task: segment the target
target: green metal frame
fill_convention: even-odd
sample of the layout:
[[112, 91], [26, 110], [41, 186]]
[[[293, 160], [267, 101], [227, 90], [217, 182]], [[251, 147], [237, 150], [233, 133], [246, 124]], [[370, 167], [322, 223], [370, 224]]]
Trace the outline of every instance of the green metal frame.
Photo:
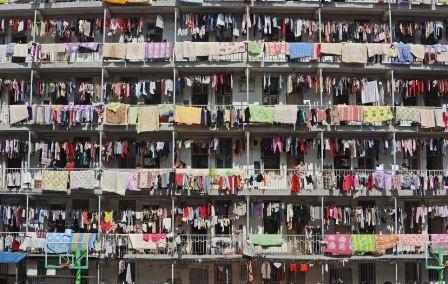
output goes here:
[[[444, 284], [445, 282], [444, 277], [445, 279], [445, 268], [444, 257], [446, 250], [446, 249], [441, 248], [433, 250], [431, 250], [428, 244], [427, 249], [427, 255], [425, 259], [425, 268], [429, 270], [437, 270], [438, 272], [438, 283], [440, 284]], [[429, 258], [430, 256], [435, 259], [438, 263], [438, 265], [433, 265], [429, 264]]]
[[[48, 261], [48, 257], [45, 257], [45, 269], [63, 269], [62, 264], [68, 264], [68, 269], [75, 270], [75, 284], [81, 284], [82, 274], [82, 270], [88, 270], [89, 268], [88, 248], [88, 244], [86, 244], [86, 248], [69, 249], [66, 253], [59, 254], [59, 265], [49, 264]], [[85, 259], [84, 265], [83, 263], [83, 259]]]

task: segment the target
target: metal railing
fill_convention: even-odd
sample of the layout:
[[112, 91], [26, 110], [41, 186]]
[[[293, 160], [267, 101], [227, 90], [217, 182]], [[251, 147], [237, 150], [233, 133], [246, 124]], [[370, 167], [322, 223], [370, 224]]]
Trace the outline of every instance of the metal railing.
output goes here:
[[[186, 256], [212, 255], [217, 256], [229, 256], [242, 255], [245, 249], [246, 236], [240, 235], [185, 234], [173, 235], [167, 234], [165, 238], [155, 243], [143, 239], [144, 234], [99, 234], [95, 246], [91, 252], [91, 256], [112, 257], [122, 258], [128, 255], [162, 255], [179, 257]], [[320, 235], [282, 235], [283, 243], [277, 246], [269, 246], [253, 245], [253, 254], [260, 256], [278, 257], [287, 256], [316, 256], [325, 254], [325, 244]], [[404, 241], [398, 240], [395, 245], [382, 252], [383, 255], [422, 255], [428, 248], [435, 247], [432, 241], [432, 235], [420, 234], [401, 234], [397, 237], [405, 236], [415, 242]], [[0, 232], [0, 251], [13, 251], [12, 242], [15, 238], [20, 244], [20, 251], [30, 252], [34, 254], [43, 254], [45, 248], [38, 249], [31, 247], [37, 245], [23, 232]], [[43, 246], [45, 246], [45, 239], [40, 239]]]

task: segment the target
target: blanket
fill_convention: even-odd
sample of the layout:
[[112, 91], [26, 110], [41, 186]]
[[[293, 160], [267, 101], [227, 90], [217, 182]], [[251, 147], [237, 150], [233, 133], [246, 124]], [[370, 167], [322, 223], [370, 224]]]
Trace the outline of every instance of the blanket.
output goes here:
[[376, 250], [375, 239], [375, 235], [371, 234], [362, 234], [364, 235], [354, 234], [356, 235], [352, 235], [352, 239], [351, 240], [353, 248], [354, 253], [358, 253], [375, 252]]
[[265, 106], [253, 105], [249, 107], [250, 115], [250, 122], [259, 123], [267, 123], [272, 124], [274, 121], [275, 111], [274, 107], [270, 106]]
[[96, 238], [96, 234], [92, 233], [74, 233], [71, 235], [70, 244], [70, 250], [83, 249], [93, 249], [95, 244]]
[[320, 51], [322, 54], [331, 55], [341, 56], [342, 52], [342, 44], [340, 43], [321, 43], [320, 50]]
[[137, 129], [137, 133], [156, 131], [160, 130], [159, 129], [159, 109], [157, 105], [155, 106], [148, 106], [140, 107], [138, 108]]
[[408, 107], [396, 107], [396, 120], [399, 121], [403, 121], [420, 122], [420, 111], [418, 108]]
[[326, 245], [324, 249], [324, 252], [329, 254], [338, 255], [350, 255], [352, 254], [351, 245], [351, 235], [349, 234], [336, 234], [332, 235], [325, 235], [324, 238], [324, 242]]
[[364, 107], [360, 106], [336, 105], [338, 106], [334, 107], [338, 110], [337, 112], [339, 115], [339, 120], [342, 121], [352, 121], [359, 122], [363, 121], [363, 108]]
[[123, 196], [125, 195], [127, 189], [129, 174], [129, 172], [118, 171], [117, 174], [116, 189], [115, 193], [116, 193]]
[[126, 44], [122, 43], [104, 43], [102, 52], [104, 58], [124, 59], [126, 58]]
[[275, 105], [274, 108], [275, 111], [274, 116], [274, 122], [278, 123], [295, 125], [297, 120], [297, 106], [295, 105]]
[[260, 234], [256, 235], [250, 235], [249, 237], [249, 241], [253, 243], [254, 245], [267, 246], [282, 246], [282, 245], [284, 241], [282, 235], [270, 234]]
[[424, 45], [410, 44], [410, 50], [412, 55], [418, 59], [419, 59], [423, 60], [425, 56], [425, 47]]
[[104, 170], [102, 174], [101, 183], [101, 187], [103, 192], [116, 192], [117, 182], [117, 171], [109, 170]]
[[197, 124], [195, 125], [201, 124], [201, 117], [202, 109], [197, 107], [179, 106], [175, 106], [175, 122], [180, 124], [193, 125]]
[[421, 121], [420, 121], [422, 129], [423, 128], [431, 128], [435, 127], [435, 120], [434, 109], [432, 108], [421, 108], [420, 111]]
[[446, 109], [437, 108], [436, 110], [435, 108], [435, 114], [434, 112], [435, 118], [435, 125], [438, 127], [446, 127], [444, 119], [444, 117], [448, 116], [447, 112], [446, 114]]
[[145, 60], [145, 43], [127, 43], [126, 46], [126, 59], [128, 60], [141, 61]]
[[69, 174], [67, 171], [59, 171], [43, 170], [42, 173], [42, 189], [44, 190], [55, 191], [66, 191], [67, 189], [68, 180]]
[[128, 111], [128, 123], [134, 125], [138, 124], [137, 123], [138, 111], [139, 107], [133, 106], [129, 106]]
[[383, 44], [377, 43], [368, 43], [366, 44], [367, 50], [367, 55], [368, 57], [372, 57], [376, 55], [380, 55], [384, 54]]
[[248, 42], [247, 45], [247, 51], [250, 56], [255, 57], [262, 57], [263, 53], [263, 47], [264, 47], [263, 43], [255, 42]]
[[145, 46], [145, 58], [148, 59], [171, 59], [172, 57], [173, 47], [173, 43], [169, 42], [147, 42]]
[[434, 249], [440, 249], [440, 248], [444, 249], [448, 249], [448, 234], [431, 234], [431, 247]]
[[10, 105], [9, 108], [9, 122], [10, 124], [14, 124], [28, 119], [28, 110], [26, 105]]
[[117, 111], [115, 111], [111, 109], [106, 106], [106, 124], [111, 124], [118, 125], [127, 124], [127, 113], [128, 105], [122, 104], [120, 106], [119, 104]]
[[281, 54], [285, 54], [285, 55], [289, 54], [289, 44], [286, 42], [266, 42], [265, 45], [265, 53], [269, 56], [275, 56]]
[[314, 43], [289, 43], [289, 53], [290, 59], [304, 58], [307, 57], [313, 57], [314, 47]]
[[342, 62], [347, 63], [367, 63], [367, 48], [365, 44], [349, 43], [344, 43], [342, 46]]
[[363, 122], [368, 122], [366, 123], [375, 122], [379, 122], [388, 121], [392, 120], [393, 116], [393, 114], [390, 106], [363, 106]]
[[151, 241], [145, 241], [143, 238], [143, 234], [129, 234], [130, 247], [133, 249], [140, 250], [153, 250], [157, 249], [157, 244]]
[[43, 53], [65, 53], [66, 51], [66, 44], [62, 43], [58, 44], [42, 44], [40, 45], [42, 54]]
[[386, 253], [384, 252], [388, 249], [395, 248], [397, 244], [398, 240], [398, 236], [394, 234], [390, 234], [388, 235], [375, 235], [375, 244], [377, 252], [382, 253]]
[[230, 55], [239, 53], [243, 53], [246, 51], [246, 47], [245, 43], [241, 42], [220, 42], [219, 45], [219, 52], [218, 50], [219, 55]]
[[69, 246], [71, 238], [71, 234], [61, 233], [52, 233], [48, 232], [46, 233], [45, 246], [45, 250], [46, 252], [58, 254], [67, 252], [69, 250]]
[[19, 57], [26, 58], [28, 55], [28, 45], [26, 44], [15, 44], [14, 47], [13, 57]]
[[427, 234], [399, 234], [398, 237], [398, 244], [400, 245], [407, 246], [411, 246], [424, 247], [428, 241], [429, 239], [429, 235]]
[[95, 177], [95, 172], [92, 170], [83, 170], [77, 171], [73, 170], [71, 171], [70, 172], [70, 188], [73, 189], [80, 189], [78, 188], [87, 189], [94, 189], [97, 184], [97, 181]]

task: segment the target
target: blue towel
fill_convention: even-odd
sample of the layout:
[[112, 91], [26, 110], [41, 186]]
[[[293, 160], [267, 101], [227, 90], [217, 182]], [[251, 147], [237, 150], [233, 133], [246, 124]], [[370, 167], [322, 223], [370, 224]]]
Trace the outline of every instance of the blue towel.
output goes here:
[[11, 43], [7, 44], [6, 50], [6, 54], [8, 55], [12, 55], [14, 52], [14, 43]]
[[397, 44], [396, 46], [398, 50], [398, 62], [401, 63], [408, 63], [413, 62], [414, 58], [411, 53], [409, 44]]
[[293, 59], [307, 57], [311, 57], [313, 56], [314, 48], [314, 43], [289, 43], [289, 51], [290, 59]]
[[45, 250], [46, 252], [58, 254], [67, 252], [69, 250], [71, 239], [71, 234], [59, 233], [46, 233]]

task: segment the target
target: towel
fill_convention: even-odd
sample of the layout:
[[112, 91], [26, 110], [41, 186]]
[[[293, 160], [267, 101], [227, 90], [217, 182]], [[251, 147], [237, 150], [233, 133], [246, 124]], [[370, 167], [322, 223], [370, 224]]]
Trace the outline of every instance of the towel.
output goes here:
[[184, 41], [182, 42], [176, 42], [174, 48], [175, 46], [175, 53], [176, 59], [181, 60], [185, 58], [191, 58], [195, 56], [194, 49], [194, 42]]
[[408, 107], [397, 107], [396, 110], [396, 120], [399, 121], [407, 121], [416, 122], [420, 123], [421, 119], [420, 115], [420, 111], [418, 108]]
[[258, 234], [256, 235], [250, 235], [249, 237], [249, 241], [253, 243], [254, 245], [267, 246], [281, 246], [284, 242], [282, 235], [272, 234]]
[[435, 123], [437, 127], [446, 127], [444, 119], [444, 116], [447, 116], [446, 110], [444, 109], [439, 108], [435, 109]]
[[65, 53], [66, 49], [65, 44], [61, 43], [62, 44], [41, 44], [41, 52], [44, 53]]
[[263, 43], [255, 42], [248, 42], [247, 45], [247, 50], [249, 55], [253, 57], [262, 57], [263, 53], [263, 47], [264, 47]]
[[287, 124], [291, 124], [295, 125], [297, 120], [297, 106], [295, 105], [275, 105], [274, 108], [275, 111], [274, 116], [274, 122], [278, 123]]
[[13, 57], [24, 57], [26, 58], [28, 54], [28, 45], [26, 44], [15, 44], [14, 48]]
[[139, 107], [138, 110], [137, 129], [137, 133], [145, 132], [158, 131], [159, 129], [159, 110], [157, 105], [155, 106], [149, 106]]
[[127, 43], [126, 46], [126, 59], [128, 60], [141, 61], [145, 60], [145, 43]]
[[68, 179], [69, 175], [68, 171], [59, 171], [43, 170], [42, 173], [42, 189], [44, 190], [55, 191], [66, 191], [67, 189]]
[[353, 251], [356, 253], [374, 252], [376, 251], [375, 240], [375, 235], [371, 234], [365, 234], [361, 235], [357, 234], [356, 235], [352, 235], [352, 239], [351, 240], [353, 247]]
[[96, 234], [92, 233], [74, 233], [71, 235], [70, 244], [70, 250], [75, 250], [79, 249], [84, 250], [89, 249], [93, 249], [96, 239]]
[[4, 57], [5, 59], [7, 56], [6, 50], [7, 46], [8, 45], [0, 45], [0, 61], [2, 61]]
[[392, 120], [393, 116], [392, 111], [390, 106], [363, 106], [363, 122], [368, 122], [366, 123], [375, 122], [379, 122], [388, 121]]
[[109, 170], [104, 170], [102, 174], [101, 183], [101, 187], [103, 192], [116, 192], [117, 184], [117, 171]]
[[28, 119], [28, 110], [26, 105], [10, 105], [9, 108], [9, 113], [10, 111], [9, 118], [9, 122], [10, 124], [14, 124]]
[[94, 189], [97, 184], [97, 181], [95, 177], [95, 172], [92, 170], [73, 170], [71, 171], [70, 172], [70, 188], [73, 189], [80, 189], [78, 188], [87, 189]]
[[335, 234], [333, 235], [325, 235], [324, 237], [324, 241], [325, 245], [324, 252], [327, 253], [335, 255], [350, 255], [352, 254], [351, 245], [351, 235], [349, 234]]
[[397, 244], [398, 240], [398, 236], [394, 234], [390, 234], [388, 235], [375, 235], [375, 244], [377, 252], [382, 253], [386, 253], [384, 252], [388, 249], [395, 248]]
[[128, 111], [128, 123], [133, 125], [137, 124], [138, 110], [139, 107], [133, 106], [129, 106]]
[[432, 108], [421, 108], [420, 111], [421, 121], [420, 121], [422, 129], [423, 128], [430, 128], [435, 127], [435, 120], [434, 109]]
[[365, 44], [351, 43], [344, 43], [342, 46], [342, 62], [347, 63], [367, 63], [367, 48]]
[[180, 124], [193, 125], [201, 124], [201, 119], [202, 109], [197, 107], [179, 106], [175, 106], [175, 122]]
[[363, 121], [363, 107], [361, 106], [355, 106], [341, 105], [337, 105], [336, 107], [338, 111], [340, 121], [349, 121], [359, 122]]
[[116, 193], [123, 196], [125, 195], [127, 189], [129, 174], [129, 172], [125, 172], [119, 171], [117, 174], [116, 189], [115, 193]]
[[342, 52], [342, 44], [340, 43], [321, 43], [321, 47], [320, 52], [323, 54], [332, 55], [341, 56]]
[[104, 43], [102, 52], [104, 58], [126, 59], [126, 44], [122, 43]]

